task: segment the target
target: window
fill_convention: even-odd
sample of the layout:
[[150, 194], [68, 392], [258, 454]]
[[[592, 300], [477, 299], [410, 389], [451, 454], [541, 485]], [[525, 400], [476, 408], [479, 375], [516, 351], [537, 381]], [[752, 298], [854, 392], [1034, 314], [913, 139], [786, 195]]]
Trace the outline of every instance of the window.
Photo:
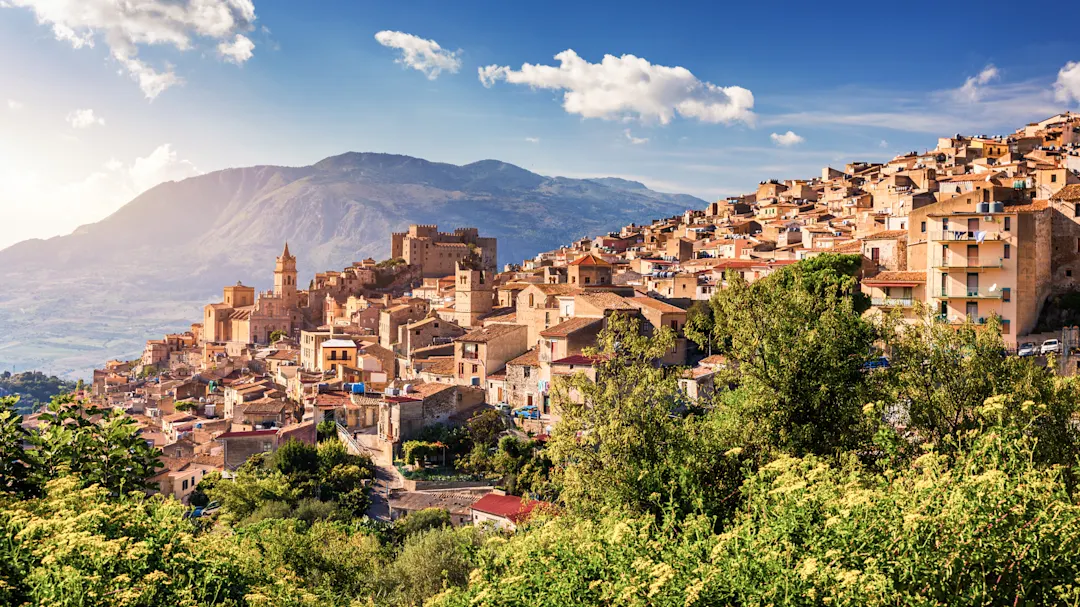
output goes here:
[[459, 376], [463, 376], [464, 374], [464, 363], [459, 363], [458, 372]]
[[473, 364], [472, 367], [472, 373], [477, 373], [478, 371], [478, 366], [477, 364]]
[[1080, 203], [1075, 203], [1074, 206], [1074, 217], [1080, 217]]
[[923, 233], [927, 232], [926, 231], [927, 225], [926, 221], [921, 221], [920, 224], [920, 231]]
[[879, 261], [880, 257], [880, 248], [876, 247], [872, 248], [871, 249], [871, 259], [874, 261]]
[[1051, 174], [1051, 177], [1050, 182], [1052, 183], [1056, 183], [1057, 181], [1057, 174]]
[[189, 485], [189, 480], [185, 479], [182, 483], [182, 490], [187, 490]]
[[534, 307], [535, 302], [534, 301], [534, 294], [530, 294], [528, 299], [529, 307]]
[[1011, 288], [1003, 288], [1002, 291], [1002, 301], [1007, 302], [1011, 301]]
[[584, 278], [584, 284], [590, 284], [591, 282], [591, 278], [587, 276], [585, 277]]
[[1011, 217], [1005, 217], [1004, 220], [1004, 231], [1011, 231]]
[[1007, 319], [1002, 319], [1002, 334], [1006, 335], [1010, 334], [1010, 321]]
[[523, 377], [526, 378], [530, 378], [531, 376], [531, 367], [527, 366], [523, 367]]
[[264, 452], [270, 452], [272, 449], [272, 442], [268, 441], [264, 441], [261, 446], [261, 450]]
[[1004, 259], [1010, 259], [1011, 257], [1011, 245], [1006, 243], [1005, 245], [1004, 243], [1004, 254], [1003, 252]]

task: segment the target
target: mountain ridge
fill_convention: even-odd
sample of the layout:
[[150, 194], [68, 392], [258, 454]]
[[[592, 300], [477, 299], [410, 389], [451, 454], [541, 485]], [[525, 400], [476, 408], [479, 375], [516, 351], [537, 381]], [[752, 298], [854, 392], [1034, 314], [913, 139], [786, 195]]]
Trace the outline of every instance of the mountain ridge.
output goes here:
[[0, 251], [0, 281], [28, 287], [0, 293], [0, 370], [36, 369], [76, 377], [108, 357], [137, 355], [144, 340], [153, 335], [182, 329], [200, 317], [199, 306], [220, 296], [220, 286], [241, 280], [260, 288], [269, 287], [274, 257], [285, 240], [298, 258], [301, 276], [343, 267], [365, 257], [385, 258], [389, 253], [389, 235], [413, 223], [438, 224], [442, 230], [475, 225], [483, 235], [499, 238], [499, 263], [515, 262], [580, 238], [706, 206], [704, 201], [688, 195], [656, 192], [637, 183], [617, 178], [576, 179], [541, 175], [502, 161], [486, 159], [459, 166], [404, 155], [348, 151], [299, 168], [269, 164], [225, 169], [152, 187], [100, 221], [79, 227], [69, 235], [22, 241]]

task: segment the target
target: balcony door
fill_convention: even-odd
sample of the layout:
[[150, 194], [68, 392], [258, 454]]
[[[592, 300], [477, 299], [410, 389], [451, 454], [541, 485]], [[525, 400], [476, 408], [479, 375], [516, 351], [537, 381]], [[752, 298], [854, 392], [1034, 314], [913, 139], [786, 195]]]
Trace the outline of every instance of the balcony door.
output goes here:
[[978, 319], [978, 302], [966, 302], [966, 315], [968, 319], [974, 321]]
[[972, 297], [977, 296], [979, 287], [979, 275], [976, 273], [968, 273], [966, 281], [967, 291], [967, 296]]
[[967, 245], [967, 267], [977, 267], [979, 264], [979, 249], [978, 245]]

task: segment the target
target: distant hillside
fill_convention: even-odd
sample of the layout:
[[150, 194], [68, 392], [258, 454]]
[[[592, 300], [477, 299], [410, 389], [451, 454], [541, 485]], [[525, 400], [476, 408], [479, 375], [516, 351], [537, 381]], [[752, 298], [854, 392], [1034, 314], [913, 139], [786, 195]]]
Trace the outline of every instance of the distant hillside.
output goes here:
[[9, 372], [2, 372], [0, 376], [0, 397], [16, 395], [20, 396], [16, 409], [25, 414], [34, 411], [40, 406], [49, 402], [53, 396], [71, 392], [76, 388], [75, 382], [66, 381], [54, 376], [48, 376], [40, 372], [26, 372], [13, 374]]
[[286, 239], [297, 256], [302, 277], [368, 257], [383, 258], [389, 254], [389, 234], [413, 223], [435, 223], [445, 230], [469, 225], [499, 239], [499, 262], [518, 261], [585, 235], [592, 235], [705, 206], [706, 202], [690, 196], [655, 192], [635, 182], [612, 178], [586, 180], [543, 176], [493, 159], [459, 166], [405, 156], [349, 152], [306, 167], [263, 166], [226, 170], [153, 187], [101, 222], [80, 227], [70, 235], [44, 240], [29, 240], [0, 251], [0, 284], [21, 286], [0, 290], [0, 370], [33, 368], [70, 375], [81, 374], [110, 357], [137, 355], [144, 340], [160, 333], [180, 329], [200, 318], [199, 306], [217, 297], [221, 286], [239, 280], [263, 289], [270, 285], [273, 259]]

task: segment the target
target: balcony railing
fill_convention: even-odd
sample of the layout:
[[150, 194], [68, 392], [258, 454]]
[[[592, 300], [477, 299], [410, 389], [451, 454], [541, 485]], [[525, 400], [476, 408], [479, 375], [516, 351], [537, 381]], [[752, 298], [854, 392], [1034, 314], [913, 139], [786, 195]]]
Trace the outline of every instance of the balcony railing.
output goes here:
[[949, 260], [939, 261], [935, 268], [941, 270], [969, 270], [992, 269], [999, 269], [1003, 267], [1003, 258], [999, 257], [993, 258], [974, 258], [956, 257]]
[[959, 288], [941, 288], [939, 296], [940, 299], [1002, 299], [1002, 288], [996, 288], [992, 291], [988, 288], [981, 288], [961, 287]]
[[988, 318], [981, 316], [951, 315], [938, 315], [936, 318], [940, 321], [955, 325], [962, 325], [970, 321], [973, 325], [984, 325], [988, 323]]
[[462, 358], [468, 360], [478, 360], [478, 351], [471, 351], [465, 350], [462, 354]]
[[[971, 242], [994, 241], [1002, 240], [1002, 234], [999, 232], [985, 232], [961, 230], [947, 230], [942, 232], [938, 232], [931, 234], [931, 240], [938, 242], [947, 242], [951, 241], [960, 242]], [[983, 234], [980, 239], [978, 234]]]
[[916, 300], [912, 298], [880, 297], [882, 298], [872, 298], [871, 301], [872, 305], [878, 307], [913, 307]]

